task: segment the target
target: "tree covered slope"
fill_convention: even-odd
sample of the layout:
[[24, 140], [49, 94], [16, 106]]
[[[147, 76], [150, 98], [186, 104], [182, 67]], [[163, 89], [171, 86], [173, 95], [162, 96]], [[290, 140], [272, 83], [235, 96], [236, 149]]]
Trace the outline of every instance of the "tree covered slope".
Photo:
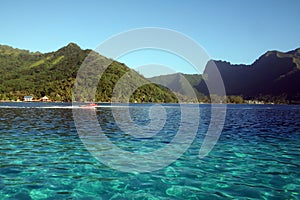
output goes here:
[[[47, 94], [50, 99], [58, 101], [71, 101], [74, 82], [77, 76], [77, 72], [87, 56], [91, 54], [91, 50], [82, 50], [77, 44], [71, 43], [66, 46], [54, 52], [47, 53], [43, 54], [35, 51], [35, 53], [24, 50], [15, 49], [4, 45], [0, 45], [0, 72], [1, 76], [0, 83], [0, 100], [22, 100], [25, 95], [33, 95], [36, 100]], [[136, 89], [130, 96], [130, 102], [177, 102], [177, 98], [174, 94], [164, 87], [151, 83], [146, 79], [123, 64], [115, 61], [110, 60], [98, 54], [94, 54], [98, 57], [110, 63], [108, 68], [104, 72], [99, 80], [96, 95], [87, 100], [88, 94], [83, 94], [89, 91], [83, 91], [82, 99], [77, 99], [82, 101], [89, 100], [107, 102], [112, 100], [112, 95], [115, 85], [124, 74], [129, 72], [135, 77], [130, 79], [130, 85], [124, 85], [123, 88], [144, 85]], [[125, 94], [121, 94], [119, 99], [114, 100], [123, 102]], [[123, 92], [127, 92], [125, 89]]]

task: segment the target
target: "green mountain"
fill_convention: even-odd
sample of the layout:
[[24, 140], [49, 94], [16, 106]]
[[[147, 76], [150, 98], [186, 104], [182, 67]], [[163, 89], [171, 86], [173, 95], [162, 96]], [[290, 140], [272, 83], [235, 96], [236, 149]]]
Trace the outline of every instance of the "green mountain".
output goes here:
[[[300, 48], [292, 51], [287, 52], [271, 51], [267, 52], [250, 65], [235, 65], [222, 61], [214, 61], [220, 73], [223, 80], [227, 96], [240, 96], [246, 99], [252, 99], [266, 101], [270, 101], [278, 103], [300, 103]], [[211, 60], [207, 65], [204, 72], [206, 81], [204, 81], [202, 75], [197, 75], [175, 74], [150, 78], [160, 83], [160, 81], [165, 82], [167, 86], [180, 93], [185, 95], [186, 88], [186, 84], [182, 84], [183, 77], [190, 82], [191, 85], [200, 97], [207, 96], [208, 92], [206, 84], [208, 83], [213, 84], [214, 80], [214, 73], [211, 67]]]
[[[132, 102], [177, 102], [177, 98], [167, 87], [177, 94], [177, 96], [185, 101], [190, 101], [195, 93], [201, 101], [208, 101], [208, 94], [206, 83], [214, 82], [214, 75], [210, 67], [210, 62], [208, 63], [204, 72], [205, 76], [205, 82], [202, 75], [178, 74], [165, 75], [152, 78], [148, 80], [122, 63], [117, 62], [104, 57], [90, 50], [82, 50], [77, 44], [71, 43], [66, 46], [54, 52], [46, 53], [32, 52], [25, 50], [16, 49], [5, 45], [0, 45], [0, 73], [2, 78], [0, 80], [0, 100], [13, 100], [22, 99], [27, 95], [33, 95], [36, 100], [46, 95], [52, 100], [63, 101], [71, 101], [75, 78], [80, 67], [88, 56], [93, 57], [90, 70], [84, 72], [84, 76], [88, 77], [95, 67], [100, 68], [107, 64], [109, 66], [101, 77], [99, 76], [85, 80], [91, 85], [97, 81], [98, 85], [95, 95], [87, 88], [79, 88], [80, 93], [75, 100], [82, 101], [90, 100], [106, 102], [111, 101], [114, 93], [116, 98], [112, 100], [123, 102], [128, 98]], [[259, 58], [251, 65], [235, 65], [222, 61], [214, 61], [221, 74], [225, 86], [226, 94], [233, 97], [240, 96], [246, 99], [252, 99], [285, 103], [295, 103], [300, 102], [300, 48], [289, 52], [270, 51], [266, 53]], [[117, 95], [114, 89], [118, 83], [121, 89]], [[165, 87], [151, 83], [150, 81], [161, 84], [167, 86]], [[127, 77], [126, 81], [119, 81], [121, 77]], [[132, 94], [129, 98], [126, 94]]]
[[[259, 58], [251, 65], [231, 65], [230, 63], [222, 62], [216, 62], [218, 68], [225, 84], [226, 92], [230, 95], [241, 95], [248, 99], [254, 99], [284, 102], [296, 102], [300, 100], [300, 49], [296, 49], [296, 50], [288, 52], [270, 51], [266, 53]], [[209, 74], [209, 69], [207, 71]]]
[[174, 73], [176, 74], [163, 75], [150, 78], [148, 79], [151, 81], [155, 83], [159, 83], [162, 85], [164, 85], [173, 91], [180, 94], [188, 97], [192, 97], [196, 94], [199, 97], [204, 95], [200, 93], [201, 92], [196, 89], [202, 80], [202, 75], [192, 74]]
[[[77, 44], [71, 43], [66, 46], [54, 52], [47, 53], [43, 54], [38, 52], [33, 53], [26, 50], [21, 50], [0, 44], [0, 73], [2, 77], [0, 80], [0, 100], [22, 100], [25, 95], [33, 95], [36, 100], [46, 95], [52, 100], [61, 101], [72, 101], [72, 91], [78, 70], [88, 56], [93, 57], [96, 67], [101, 67], [101, 64], [109, 64], [108, 68], [104, 72], [101, 77], [99, 76], [94, 80], [85, 80], [88, 81], [97, 81], [98, 85], [95, 96], [89, 96], [91, 91], [88, 91], [89, 88], [81, 89], [81, 95], [76, 95], [79, 99], [75, 100], [82, 101], [90, 100], [106, 102], [111, 101], [114, 87], [123, 75], [129, 76], [128, 82], [123, 82], [121, 86], [123, 89], [114, 100], [122, 102], [126, 99], [126, 95], [130, 92], [130, 102], [177, 102], [176, 96], [166, 88], [149, 82], [149, 81], [123, 64], [109, 59], [89, 50], [82, 50]], [[131, 92], [130, 88], [136, 88]]]

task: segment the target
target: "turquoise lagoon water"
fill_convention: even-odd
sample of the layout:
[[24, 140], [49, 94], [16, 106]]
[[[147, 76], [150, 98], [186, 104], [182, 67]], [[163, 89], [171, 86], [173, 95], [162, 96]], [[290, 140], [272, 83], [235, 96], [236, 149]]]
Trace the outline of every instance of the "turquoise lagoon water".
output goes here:
[[[272, 105], [228, 105], [225, 126], [218, 142], [208, 156], [200, 159], [198, 153], [210, 120], [210, 105], [200, 105], [200, 111], [201, 119], [196, 138], [190, 147], [180, 158], [170, 165], [156, 171], [147, 173], [125, 173], [110, 168], [100, 162], [88, 152], [79, 137], [73, 119], [71, 105], [64, 103], [0, 103], [0, 110], [0, 199], [300, 199], [300, 106]], [[165, 109], [168, 117], [162, 130], [153, 137], [139, 139], [130, 137], [122, 132], [114, 120], [109, 106], [99, 107], [96, 111], [99, 123], [107, 135], [114, 144], [127, 151], [149, 151], [161, 148], [173, 138], [179, 128], [180, 116], [180, 107], [176, 105], [166, 105]], [[149, 117], [148, 110], [151, 105], [133, 105], [131, 109], [131, 114], [136, 123], [143, 124], [149, 123]]]

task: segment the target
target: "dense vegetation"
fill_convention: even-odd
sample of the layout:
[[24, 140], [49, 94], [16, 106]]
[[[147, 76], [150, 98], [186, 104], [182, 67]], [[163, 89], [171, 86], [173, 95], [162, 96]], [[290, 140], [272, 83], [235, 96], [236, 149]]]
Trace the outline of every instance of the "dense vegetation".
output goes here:
[[[77, 72], [87, 56], [91, 54], [91, 50], [83, 50], [74, 43], [71, 43], [55, 52], [43, 54], [38, 52], [34, 53], [24, 50], [15, 49], [8, 46], [0, 45], [0, 73], [2, 78], [0, 80], [0, 100], [22, 100], [25, 95], [32, 95], [36, 100], [46, 95], [52, 100], [59, 101], [71, 101], [74, 83], [77, 76]], [[164, 87], [151, 83], [141, 76], [121, 63], [110, 60], [98, 54], [93, 53], [94, 57], [99, 60], [105, 61], [109, 66], [102, 75], [98, 83], [97, 91], [94, 96], [89, 96], [88, 88], [82, 91], [81, 98], [75, 100], [86, 101], [97, 101], [108, 102], [112, 100], [113, 89], [118, 81], [126, 72], [134, 76], [126, 83], [130, 85], [123, 85], [124, 88], [143, 85], [135, 90], [129, 98], [131, 102], [177, 102], [177, 98], [174, 94]], [[127, 91], [122, 89], [123, 94], [119, 94], [120, 97], [123, 97]], [[117, 97], [115, 97], [114, 101], [125, 101]]]
[[[230, 103], [243, 103], [247, 100], [280, 103], [300, 103], [300, 49], [284, 53], [276, 51], [270, 51], [263, 55], [251, 65], [233, 65], [227, 62], [219, 61], [215, 61], [224, 82], [227, 96], [226, 101], [214, 94], [209, 96], [206, 83], [213, 82], [213, 75], [208, 64], [204, 72], [205, 82], [203, 75], [179, 74], [174, 74], [155, 77], [148, 80], [123, 64], [106, 58], [90, 50], [83, 50], [73, 42], [57, 51], [43, 54], [38, 52], [33, 53], [26, 50], [15, 49], [4, 45], [0, 45], [0, 100], [22, 100], [25, 95], [32, 95], [36, 100], [46, 95], [52, 100], [59, 101], [72, 101], [74, 84], [78, 90], [74, 98], [77, 101], [92, 101], [111, 102], [109, 101], [125, 102], [129, 100], [131, 102], [177, 102], [179, 98], [182, 102], [210, 102], [212, 98], [218, 101]], [[96, 69], [103, 69], [104, 65], [109, 67], [103, 72], [105, 73], [92, 76]], [[87, 67], [80, 75], [86, 78], [80, 78], [77, 73], [79, 69], [84, 63]], [[122, 89], [116, 90], [116, 84]], [[95, 85], [96, 91], [93, 91], [93, 85]], [[161, 84], [161, 85], [150, 83], [152, 82]], [[84, 87], [80, 84], [85, 83]], [[74, 83], [76, 78], [77, 84]]]
[[[284, 53], [276, 51], [270, 51], [263, 55], [251, 65], [233, 65], [227, 62], [219, 61], [214, 62], [219, 70], [223, 80], [227, 96], [226, 102], [231, 103], [239, 103], [251, 100], [254, 102], [290, 103], [300, 103], [300, 49], [296, 49], [296, 50]], [[173, 74], [155, 77], [151, 78], [152, 81], [164, 83], [165, 86], [169, 87], [173, 90], [187, 96], [188, 88], [185, 79], [189, 82], [197, 95], [199, 100], [204, 102], [208, 102], [210, 101], [206, 83], [214, 84], [214, 73], [210, 68], [208, 64], [204, 72], [205, 76], [205, 82], [202, 75]], [[214, 95], [213, 95], [213, 98], [221, 98]]]
[[275, 51], [270, 51], [264, 54], [251, 65], [233, 65], [227, 62], [223, 62], [217, 61], [216, 64], [222, 76], [225, 86], [227, 94], [232, 95], [240, 95], [247, 99], [254, 99], [262, 101], [267, 101], [277, 103], [300, 103], [300, 48], [286, 53]]

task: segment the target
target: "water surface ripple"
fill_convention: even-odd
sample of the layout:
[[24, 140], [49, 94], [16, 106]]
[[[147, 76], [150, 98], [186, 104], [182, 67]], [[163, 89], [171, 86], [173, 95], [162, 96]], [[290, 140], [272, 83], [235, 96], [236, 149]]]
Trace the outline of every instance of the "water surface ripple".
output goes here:
[[[72, 116], [72, 111], [69, 104], [24, 104], [0, 103], [0, 195], [0, 199], [166, 199], [300, 199], [300, 106], [270, 105], [228, 105], [225, 127], [217, 144], [207, 157], [199, 160], [198, 153], [210, 120], [210, 105], [200, 105], [201, 119], [197, 136], [188, 151], [172, 164], [160, 170], [149, 173], [124, 173], [109, 168], [98, 161], [86, 150], [77, 133]], [[165, 125], [161, 131], [151, 138], [135, 138], [128, 134], [123, 134], [113, 119], [110, 107], [106, 106], [97, 108], [97, 114], [99, 122], [102, 128], [113, 143], [126, 151], [139, 152], [149, 152], [162, 147], [172, 140], [177, 131], [180, 120], [180, 110], [178, 105], [165, 105], [168, 117]], [[136, 124], [145, 125], [149, 122], [148, 105], [134, 105], [131, 110], [132, 117]], [[119, 113], [124, 112], [120, 106]]]

